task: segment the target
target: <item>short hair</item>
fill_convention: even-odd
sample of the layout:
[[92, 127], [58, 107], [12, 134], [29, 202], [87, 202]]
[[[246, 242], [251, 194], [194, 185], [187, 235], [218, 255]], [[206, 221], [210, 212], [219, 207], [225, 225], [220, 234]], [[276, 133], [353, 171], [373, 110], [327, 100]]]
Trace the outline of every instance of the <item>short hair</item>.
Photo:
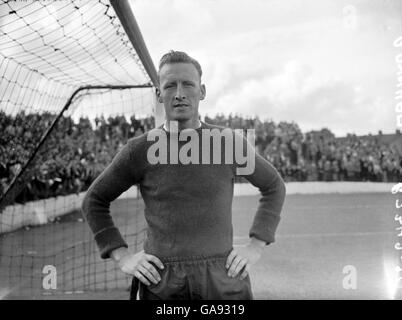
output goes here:
[[198, 61], [188, 55], [187, 53], [179, 51], [170, 50], [168, 53], [164, 54], [160, 60], [159, 65], [158, 76], [158, 80], [160, 75], [160, 71], [165, 64], [184, 63], [190, 63], [194, 65], [199, 74], [199, 75], [201, 79], [202, 74], [202, 70], [201, 66]]

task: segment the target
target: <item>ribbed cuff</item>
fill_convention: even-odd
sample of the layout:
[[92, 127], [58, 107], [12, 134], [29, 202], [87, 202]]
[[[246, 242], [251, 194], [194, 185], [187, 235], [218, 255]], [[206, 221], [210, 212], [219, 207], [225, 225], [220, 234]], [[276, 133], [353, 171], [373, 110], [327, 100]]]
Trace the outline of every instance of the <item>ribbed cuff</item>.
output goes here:
[[95, 235], [95, 240], [97, 244], [100, 251], [100, 255], [102, 259], [106, 259], [110, 258], [110, 253], [117, 248], [124, 247], [128, 248], [127, 244], [122, 237], [119, 231], [115, 226], [110, 228], [104, 229], [99, 232]]
[[264, 213], [257, 213], [252, 226], [249, 233], [249, 237], [254, 237], [258, 239], [266, 242], [267, 244], [275, 242], [275, 233], [280, 220], [280, 216], [272, 215]]

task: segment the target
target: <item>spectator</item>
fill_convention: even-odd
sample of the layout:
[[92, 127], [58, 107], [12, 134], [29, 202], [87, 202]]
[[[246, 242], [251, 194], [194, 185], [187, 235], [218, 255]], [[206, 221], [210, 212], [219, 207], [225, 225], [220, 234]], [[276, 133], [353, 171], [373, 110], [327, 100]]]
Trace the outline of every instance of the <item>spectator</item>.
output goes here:
[[[394, 145], [381, 142], [379, 137], [358, 137], [352, 133], [343, 138], [337, 138], [327, 129], [312, 131], [303, 134], [296, 123], [281, 122], [277, 124], [271, 120], [262, 121], [258, 118], [244, 118], [237, 114], [226, 116], [219, 114], [214, 117], [205, 117], [205, 122], [242, 129], [255, 129], [256, 149], [275, 166], [286, 181], [373, 181], [396, 182], [402, 180], [402, 156]], [[138, 118], [133, 114], [128, 121], [124, 116], [108, 116], [107, 121], [103, 115], [95, 118], [92, 123], [88, 118], [81, 117], [76, 123], [71, 117], [62, 116], [57, 126], [38, 154], [33, 169], [35, 173], [17, 200], [22, 202], [85, 191], [127, 140], [155, 127], [153, 117]], [[13, 116], [0, 111], [0, 186], [0, 196], [4, 193], [12, 180], [29, 158], [41, 137], [56, 115], [47, 112], [27, 114], [20, 112]]]

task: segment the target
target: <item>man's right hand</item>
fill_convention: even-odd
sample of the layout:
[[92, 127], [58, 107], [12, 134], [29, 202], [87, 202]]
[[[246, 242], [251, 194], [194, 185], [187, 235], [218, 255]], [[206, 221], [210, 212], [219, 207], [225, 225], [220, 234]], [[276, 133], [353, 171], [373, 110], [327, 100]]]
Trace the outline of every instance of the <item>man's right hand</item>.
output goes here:
[[152, 283], [157, 284], [161, 279], [159, 273], [155, 267], [156, 266], [161, 269], [164, 269], [162, 262], [155, 256], [148, 254], [146, 254], [143, 250], [135, 254], [131, 253], [125, 248], [120, 248], [115, 250], [111, 254], [112, 258], [117, 262], [119, 266], [122, 271], [128, 274], [133, 275], [137, 278], [144, 284], [148, 286]]

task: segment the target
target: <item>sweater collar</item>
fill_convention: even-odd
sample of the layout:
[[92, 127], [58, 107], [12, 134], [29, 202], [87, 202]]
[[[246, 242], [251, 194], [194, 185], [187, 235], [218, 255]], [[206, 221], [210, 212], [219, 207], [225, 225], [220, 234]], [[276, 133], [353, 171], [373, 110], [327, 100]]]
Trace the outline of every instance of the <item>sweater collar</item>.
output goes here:
[[[167, 125], [167, 121], [165, 121], [165, 122], [162, 126], [163, 130], [167, 131], [165, 132], [170, 132], [170, 130], [168, 130], [166, 123]], [[196, 129], [195, 127], [194, 130], [200, 129], [202, 127], [202, 123], [199, 119], [198, 122]], [[187, 128], [189, 129], [184, 129], [179, 131], [184, 131], [184, 132], [188, 130], [192, 130], [194, 128]]]

